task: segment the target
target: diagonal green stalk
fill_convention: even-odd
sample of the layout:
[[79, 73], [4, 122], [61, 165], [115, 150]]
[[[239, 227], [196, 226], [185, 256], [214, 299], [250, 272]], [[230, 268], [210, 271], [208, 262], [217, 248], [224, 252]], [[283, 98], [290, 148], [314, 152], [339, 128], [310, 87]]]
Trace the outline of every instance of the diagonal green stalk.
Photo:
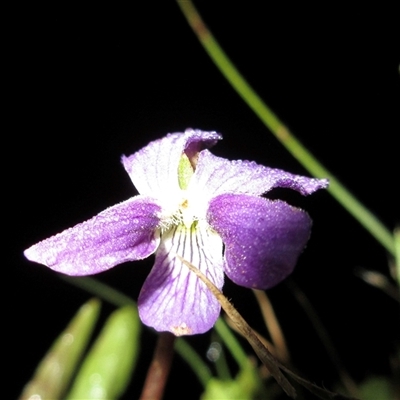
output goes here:
[[248, 356], [243, 349], [240, 343], [226, 323], [221, 317], [219, 317], [214, 327], [223, 342], [228, 349], [238, 365], [239, 365], [241, 369], [245, 370], [249, 365], [249, 360]]
[[195, 374], [205, 389], [213, 376], [211, 371], [207, 364], [203, 360], [195, 350], [188, 344], [187, 340], [183, 339], [182, 337], [178, 337], [175, 342], [175, 349], [179, 354], [187, 363]]
[[129, 305], [136, 306], [136, 302], [128, 296], [108, 285], [103, 283], [96, 279], [88, 277], [72, 277], [68, 276], [60, 275], [60, 278], [74, 286], [86, 291], [112, 304], [117, 307], [121, 307]]
[[345, 188], [332, 173], [325, 168], [293, 135], [257, 94], [239, 72], [222, 49], [202, 20], [191, 0], [176, 0], [191, 27], [208, 54], [224, 76], [245, 102], [294, 157], [314, 176], [320, 178], [329, 178], [330, 184], [328, 189], [331, 195], [369, 232], [388, 251], [394, 256], [395, 252], [394, 240], [391, 233], [374, 214], [370, 211]]
[[[215, 367], [217, 377], [222, 381], [228, 381], [233, 379], [228, 363], [227, 359], [225, 355], [225, 350], [221, 345], [219, 352], [219, 354], [217, 358], [213, 360]], [[213, 330], [211, 336], [211, 346], [224, 340], [217, 334], [216, 330]], [[207, 352], [207, 358], [208, 356], [208, 350]]]

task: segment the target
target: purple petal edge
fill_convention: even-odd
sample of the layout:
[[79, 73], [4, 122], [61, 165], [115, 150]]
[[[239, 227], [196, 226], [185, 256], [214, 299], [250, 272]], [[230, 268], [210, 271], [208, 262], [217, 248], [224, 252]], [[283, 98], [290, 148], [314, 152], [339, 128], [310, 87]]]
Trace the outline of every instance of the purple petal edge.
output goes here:
[[214, 155], [207, 150], [205, 150], [200, 153], [195, 173], [190, 184], [192, 189], [204, 192], [211, 198], [224, 193], [229, 193], [246, 194], [258, 196], [263, 194], [276, 187], [289, 188], [297, 191], [304, 195], [308, 195], [320, 189], [326, 188], [329, 183], [327, 179], [319, 179], [296, 175], [277, 169], [269, 168], [251, 161], [235, 160], [228, 160]]
[[175, 133], [169, 134], [162, 138], [151, 142], [145, 147], [128, 157], [122, 156], [121, 162], [139, 193], [143, 195], [150, 195], [161, 199], [165, 191], [179, 190], [178, 181], [178, 165], [183, 152], [186, 152], [189, 157], [193, 156], [196, 152], [212, 146], [218, 141], [222, 139], [221, 135], [213, 131], [209, 132], [189, 128], [183, 133]]
[[309, 239], [312, 223], [308, 214], [301, 210], [293, 207], [282, 201], [273, 201], [259, 197], [246, 195], [224, 194], [211, 200], [208, 212], [208, 220], [210, 224], [221, 236], [225, 245], [225, 272], [232, 281], [241, 286], [259, 289], [266, 289], [276, 285], [288, 276], [293, 270], [298, 258]]
[[159, 234], [157, 228], [160, 222], [159, 217], [161, 208], [155, 200], [147, 197], [137, 196], [107, 209], [91, 219], [40, 242], [25, 250], [24, 255], [31, 261], [43, 264], [58, 272], [75, 276], [96, 274], [109, 269], [120, 263], [146, 258], [157, 249], [159, 242]]

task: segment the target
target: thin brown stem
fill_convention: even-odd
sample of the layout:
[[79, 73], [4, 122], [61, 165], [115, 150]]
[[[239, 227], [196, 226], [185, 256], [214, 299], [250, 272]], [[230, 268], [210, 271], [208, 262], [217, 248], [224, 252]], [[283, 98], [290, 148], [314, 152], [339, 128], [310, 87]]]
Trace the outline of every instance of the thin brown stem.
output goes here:
[[174, 352], [174, 347], [175, 335], [169, 332], [161, 332], [159, 336], [151, 364], [147, 373], [147, 375], [140, 398], [140, 400], [160, 400], [162, 399], [165, 387], [168, 377]]
[[264, 291], [253, 289], [253, 292], [257, 300], [261, 310], [263, 317], [264, 321], [269, 332], [273, 343], [276, 350], [278, 359], [284, 362], [288, 362], [290, 358], [289, 353], [284, 335], [274, 311], [273, 307], [267, 295]]
[[277, 382], [290, 398], [296, 398], [296, 392], [294, 388], [280, 370], [277, 361], [266, 347], [261, 342], [252, 329], [228, 300], [220, 291], [200, 270], [177, 254], [177, 258], [202, 280], [217, 299], [220, 302], [221, 306], [235, 324], [242, 334], [246, 338], [253, 349], [275, 379]]
[[294, 388], [280, 370], [284, 371], [304, 387], [321, 399], [331, 400], [336, 399], [355, 399], [338, 394], [319, 387], [311, 382], [299, 376], [279, 362], [262, 343], [252, 329], [224, 295], [198, 268], [178, 255], [175, 256], [194, 273], [195, 273], [219, 301], [221, 306], [237, 327], [248, 341], [257, 355], [281, 387], [290, 398], [296, 398], [296, 392]]

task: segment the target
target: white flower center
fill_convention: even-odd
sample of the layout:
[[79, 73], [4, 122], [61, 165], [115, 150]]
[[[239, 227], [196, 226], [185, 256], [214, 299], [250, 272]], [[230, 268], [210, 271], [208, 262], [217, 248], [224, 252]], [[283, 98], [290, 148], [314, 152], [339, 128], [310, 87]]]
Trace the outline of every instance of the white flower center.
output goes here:
[[204, 200], [202, 194], [190, 188], [190, 181], [194, 173], [194, 168], [189, 159], [185, 154], [182, 154], [178, 170], [178, 176], [179, 190], [166, 194], [166, 198], [164, 200], [164, 216], [162, 219], [162, 230], [164, 231], [168, 230], [171, 226], [176, 226], [181, 225], [189, 229], [196, 223], [201, 223], [202, 226], [207, 226], [206, 218], [206, 214], [204, 206]]
[[172, 226], [182, 225], [189, 229], [191, 228], [194, 223], [200, 220], [205, 220], [205, 215], [200, 215], [203, 214], [197, 205], [198, 203], [186, 190], [182, 190], [172, 198], [170, 198], [166, 205], [168, 204], [164, 211], [164, 216], [162, 219], [162, 229], [165, 230], [169, 229]]
[[199, 218], [193, 205], [193, 201], [190, 201], [188, 197], [184, 197], [182, 202], [180, 203], [177, 211], [175, 215], [177, 219], [178, 224], [183, 224], [186, 228], [190, 228], [195, 221], [198, 221]]

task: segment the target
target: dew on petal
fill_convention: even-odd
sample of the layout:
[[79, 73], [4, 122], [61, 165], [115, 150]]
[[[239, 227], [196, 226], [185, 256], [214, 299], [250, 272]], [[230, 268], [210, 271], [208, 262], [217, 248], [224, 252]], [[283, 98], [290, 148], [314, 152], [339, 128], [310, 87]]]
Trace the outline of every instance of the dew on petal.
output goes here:
[[[219, 133], [188, 129], [184, 132], [173, 133], [152, 142], [134, 154], [122, 157], [122, 162], [139, 194], [105, 210], [92, 218], [30, 247], [24, 253], [29, 260], [43, 264], [58, 272], [73, 276], [94, 275], [128, 261], [142, 260], [155, 252], [156, 260], [154, 266], [143, 286], [139, 299], [139, 315], [143, 322], [159, 331], [171, 331], [177, 336], [203, 333], [213, 326], [220, 312], [220, 304], [206, 288], [174, 255], [179, 255], [198, 267], [221, 290], [225, 273], [236, 283], [246, 287], [266, 289], [277, 284], [291, 273], [310, 235], [311, 221], [306, 213], [283, 202], [264, 199], [260, 196], [277, 187], [293, 189], [305, 196], [328, 186], [328, 181], [294, 175], [288, 172], [260, 165], [253, 161], [238, 160], [232, 161], [213, 155], [208, 149], [223, 138]], [[99, 381], [94, 397], [105, 395]], [[72, 343], [75, 338], [66, 336], [64, 340]]]

